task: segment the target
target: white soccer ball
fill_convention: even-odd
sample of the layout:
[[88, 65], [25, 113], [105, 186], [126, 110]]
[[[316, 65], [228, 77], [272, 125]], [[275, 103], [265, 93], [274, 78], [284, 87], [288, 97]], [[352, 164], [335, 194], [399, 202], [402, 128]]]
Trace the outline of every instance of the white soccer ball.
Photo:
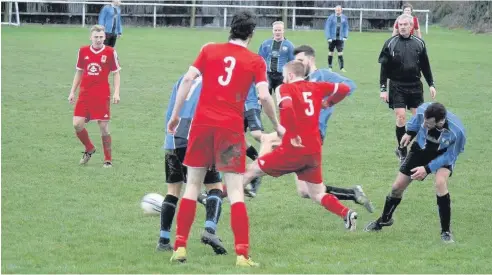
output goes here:
[[148, 193], [142, 198], [141, 203], [141, 207], [144, 213], [144, 214], [151, 215], [156, 215], [160, 214], [163, 201], [164, 201], [164, 197], [162, 195], [155, 193]]

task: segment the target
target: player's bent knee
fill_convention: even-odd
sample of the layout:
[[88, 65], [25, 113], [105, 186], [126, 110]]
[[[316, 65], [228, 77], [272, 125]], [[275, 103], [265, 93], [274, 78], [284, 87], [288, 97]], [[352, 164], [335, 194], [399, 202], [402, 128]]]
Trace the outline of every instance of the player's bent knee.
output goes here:
[[448, 188], [447, 184], [448, 178], [444, 176], [440, 176], [436, 175], [435, 180], [435, 186], [437, 195], [442, 196], [447, 194], [448, 192]]
[[396, 112], [396, 124], [399, 126], [404, 126], [406, 122], [406, 115], [404, 111], [402, 112], [398, 112], [400, 111]]
[[98, 122], [100, 130], [102, 136], [106, 136], [110, 134], [109, 129], [109, 125], [108, 121], [100, 121]]
[[393, 185], [392, 188], [390, 195], [391, 197], [396, 198], [402, 198], [402, 197], [404, 190], [405, 189], [402, 189], [397, 186]]
[[79, 132], [83, 130], [85, 126], [85, 118], [81, 117], [73, 117], [73, 125], [76, 132]]

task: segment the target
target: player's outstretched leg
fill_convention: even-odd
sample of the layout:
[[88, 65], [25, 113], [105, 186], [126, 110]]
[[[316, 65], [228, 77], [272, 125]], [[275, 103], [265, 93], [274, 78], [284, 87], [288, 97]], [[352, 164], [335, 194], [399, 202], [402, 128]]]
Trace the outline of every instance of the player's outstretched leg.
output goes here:
[[[219, 172], [210, 172], [209, 170], [209, 174], [217, 174], [211, 179], [206, 179], [210, 177], [206, 175], [205, 183], [208, 189], [208, 193], [205, 204], [206, 210], [206, 218], [204, 230], [201, 236], [201, 242], [211, 246], [216, 254], [227, 254], [227, 251], [219, 238], [216, 234], [217, 225], [220, 217], [222, 206], [222, 183], [208, 183], [211, 181], [215, 182], [220, 179]], [[218, 180], [214, 180], [214, 178]]]
[[392, 187], [391, 193], [387, 196], [385, 202], [382, 215], [378, 219], [367, 224], [364, 231], [368, 232], [375, 231], [380, 231], [385, 226], [391, 226], [394, 221], [392, 216], [402, 199], [403, 192], [407, 188], [411, 181], [410, 177], [400, 172], [399, 172], [395, 181]]
[[258, 266], [259, 264], [253, 261], [249, 256], [249, 220], [245, 203], [244, 202], [244, 185], [245, 183], [243, 175], [234, 173], [224, 173], [224, 178], [228, 191], [228, 195], [231, 205], [231, 227], [234, 235], [235, 247], [235, 251], [237, 255], [236, 264], [237, 266], [250, 267]]
[[326, 193], [332, 194], [336, 196], [340, 200], [351, 200], [356, 203], [364, 206], [368, 212], [373, 213], [374, 211], [374, 207], [372, 203], [364, 192], [361, 185], [357, 185], [352, 188], [343, 188], [331, 186], [326, 185]]
[[89, 161], [91, 157], [95, 152], [96, 151], [95, 147], [91, 141], [89, 137], [88, 133], [85, 127], [86, 119], [87, 118], [74, 116], [73, 119], [73, 124], [76, 134], [78, 138], [84, 146], [85, 150], [81, 159], [79, 163], [81, 164], [85, 164]]
[[110, 168], [112, 167], [111, 144], [111, 136], [109, 130], [109, 121], [98, 121], [98, 122], [100, 129], [104, 154], [104, 160], [103, 167], [106, 168]]
[[356, 228], [356, 221], [358, 214], [354, 211], [348, 208], [342, 204], [340, 202], [334, 195], [325, 193], [325, 186], [322, 184], [318, 184], [307, 182], [308, 190], [310, 198], [315, 201], [319, 203], [323, 206], [329, 211], [339, 216], [344, 219], [345, 224], [345, 228], [350, 231], [354, 231]]
[[160, 216], [161, 222], [160, 233], [160, 237], [155, 251], [171, 251], [174, 249], [170, 243], [170, 232], [172, 223], [174, 218], [177, 205], [179, 199], [179, 195], [181, 191], [182, 182], [168, 184], [167, 194], [164, 199], [162, 206]]
[[171, 261], [185, 262], [187, 258], [186, 251], [187, 240], [188, 240], [190, 230], [195, 218], [196, 212], [196, 200], [201, 189], [201, 185], [204, 181], [207, 170], [206, 168], [198, 168], [188, 167], [188, 178], [186, 188], [179, 206], [177, 217], [176, 235], [173, 256], [171, 257]]

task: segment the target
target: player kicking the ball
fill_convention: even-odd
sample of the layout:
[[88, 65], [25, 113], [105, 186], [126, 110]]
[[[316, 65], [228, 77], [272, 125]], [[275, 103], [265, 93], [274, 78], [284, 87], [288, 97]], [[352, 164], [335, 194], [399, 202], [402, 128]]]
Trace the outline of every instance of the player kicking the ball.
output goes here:
[[176, 129], [179, 123], [179, 115], [184, 102], [188, 95], [194, 80], [202, 73], [203, 85], [196, 111], [190, 131], [187, 151], [184, 162], [188, 169], [188, 179], [184, 194], [179, 206], [177, 217], [176, 238], [173, 255], [171, 261], [185, 262], [187, 258], [186, 247], [189, 234], [196, 212], [196, 200], [208, 170], [214, 167], [223, 174], [224, 181], [227, 187], [228, 197], [231, 204], [231, 225], [235, 241], [235, 251], [237, 255], [236, 265], [248, 267], [259, 265], [249, 258], [249, 222], [246, 207], [244, 202], [243, 175], [245, 171], [245, 139], [243, 125], [245, 100], [252, 82], [256, 83], [264, 110], [281, 137], [285, 130], [277, 121], [274, 103], [268, 91], [268, 84], [266, 78], [266, 64], [260, 56], [248, 50], [247, 46], [251, 40], [256, 26], [254, 15], [248, 11], [243, 11], [234, 15], [232, 20], [229, 39], [228, 43], [209, 44], [204, 46], [193, 64], [185, 75], [179, 88], [174, 109], [167, 128], [170, 133], [176, 133]]
[[[306, 45], [302, 45], [294, 49], [295, 60], [302, 62], [306, 69], [306, 80], [313, 82], [321, 82], [344, 83], [350, 87], [349, 95], [351, 95], [355, 90], [357, 88], [355, 82], [345, 77], [333, 72], [328, 69], [319, 69], [316, 67], [315, 56], [315, 50], [310, 46]], [[340, 200], [351, 200], [358, 204], [363, 205], [371, 214], [374, 210], [374, 207], [363, 191], [361, 186], [357, 185], [352, 188], [343, 188], [326, 185], [326, 192], [334, 195]], [[328, 121], [333, 113], [335, 106], [322, 108], [320, 112], [319, 123], [319, 133], [321, 137], [321, 142], [323, 143], [327, 131]], [[271, 152], [273, 145], [278, 146], [281, 142], [280, 138], [274, 133], [262, 135], [262, 144], [260, 150], [261, 155]], [[306, 183], [296, 178], [297, 191], [302, 198], [309, 198], [309, 196]], [[256, 193], [252, 185], [251, 192]]]
[[79, 164], [86, 164], [94, 153], [96, 149], [89, 137], [85, 124], [92, 120], [97, 120], [101, 134], [104, 153], [104, 162], [103, 167], [107, 168], [112, 167], [111, 144], [111, 138], [109, 130], [110, 110], [110, 86], [108, 81], [109, 73], [113, 71], [113, 84], [114, 88], [113, 103], [118, 104], [120, 100], [120, 66], [116, 51], [112, 48], [103, 44], [105, 37], [105, 30], [103, 26], [95, 25], [90, 30], [91, 45], [82, 47], [79, 50], [75, 74], [70, 94], [68, 100], [71, 104], [75, 104], [75, 93], [80, 84], [80, 89], [79, 96], [76, 102], [73, 117], [73, 123], [77, 136], [85, 147], [85, 151]]
[[[174, 135], [167, 133], [165, 140], [164, 149], [166, 150], [165, 159], [165, 169], [167, 188], [167, 193], [162, 204], [160, 236], [156, 249], [158, 251], [172, 251], [173, 247], [170, 243], [170, 231], [172, 223], [181, 191], [182, 184], [186, 182], [187, 174], [187, 167], [183, 163], [187, 149], [189, 131], [200, 95], [202, 84], [202, 77], [198, 77], [193, 82], [191, 89], [179, 115], [180, 121], [178, 126]], [[211, 169], [206, 172], [204, 183], [209, 194], [203, 198], [206, 209], [206, 217], [205, 228], [201, 235], [201, 241], [211, 246], [216, 254], [226, 254], [227, 252], [221, 241], [216, 235], [216, 229], [221, 214], [223, 193], [220, 173], [213, 169]], [[166, 122], [170, 120], [175, 104], [177, 91], [182, 81], [182, 76], [174, 86], [167, 108], [166, 117]]]
[[275, 177], [291, 173], [296, 173], [298, 179], [306, 183], [309, 197], [322, 205], [328, 210], [343, 218], [345, 222], [345, 227], [349, 230], [355, 230], [356, 226], [357, 213], [342, 205], [334, 195], [326, 193], [326, 189], [323, 183], [321, 165], [321, 140], [318, 125], [323, 98], [330, 96], [326, 100], [328, 106], [332, 106], [342, 100], [350, 91], [350, 87], [342, 83], [316, 82], [304, 81], [305, 67], [300, 61], [290, 61], [284, 68], [284, 84], [277, 88], [276, 93], [280, 110], [281, 123], [287, 128], [281, 144], [271, 152], [260, 157], [249, 166], [245, 174], [243, 184], [247, 183], [256, 177], [267, 175]]

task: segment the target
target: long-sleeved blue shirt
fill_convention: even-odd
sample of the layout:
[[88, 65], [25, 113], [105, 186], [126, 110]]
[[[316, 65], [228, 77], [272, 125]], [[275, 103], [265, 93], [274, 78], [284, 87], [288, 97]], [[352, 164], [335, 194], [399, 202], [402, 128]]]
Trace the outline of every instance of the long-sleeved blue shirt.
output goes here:
[[[101, 11], [100, 11], [98, 20], [98, 24], [104, 26], [105, 28], [105, 32], [108, 33], [112, 33], [114, 22], [116, 22], [114, 34], [121, 35], [123, 31], [122, 27], [121, 12], [121, 8], [118, 6], [109, 5], [105, 5]], [[115, 12], [115, 8], [116, 10], [116, 15]]]
[[290, 61], [294, 60], [294, 47], [293, 43], [286, 39], [276, 43], [280, 44], [279, 45], [278, 49], [274, 49], [275, 43], [274, 39], [268, 39], [263, 42], [260, 46], [258, 54], [263, 57], [267, 65], [267, 72], [277, 72], [281, 73], [283, 70], [283, 66]]
[[[350, 87], [350, 91], [349, 96], [353, 93], [357, 87], [355, 82], [345, 77], [331, 71], [327, 69], [319, 69], [309, 74], [309, 81], [316, 82], [323, 82], [321, 81], [336, 83], [344, 83]], [[332, 114], [334, 110], [334, 106], [322, 109], [320, 113], [319, 124], [319, 129], [323, 139], [326, 135], [327, 125], [328, 121]]]
[[[335, 13], [332, 13], [327, 19], [325, 23], [324, 34], [325, 32], [325, 38], [328, 40], [336, 40], [338, 39], [336, 35], [337, 31], [337, 17]], [[347, 16], [341, 14], [341, 20], [340, 33], [339, 39], [341, 40], [344, 38], [348, 38], [349, 30], [348, 20]]]
[[[175, 134], [173, 135], [166, 132], [165, 140], [164, 145], [164, 149], [171, 149], [182, 148], [187, 147], [187, 141], [190, 128], [195, 112], [198, 101], [200, 96], [202, 85], [202, 78], [201, 76], [194, 80], [192, 86], [188, 95], [179, 114], [180, 120]], [[165, 129], [167, 128], [167, 124], [171, 117], [174, 108], [178, 90], [182, 80], [183, 76], [175, 83], [168, 104], [166, 115], [165, 125]]]
[[[438, 150], [446, 151], [433, 160], [427, 165], [430, 171], [434, 173], [440, 168], [447, 165], [454, 167], [459, 154], [463, 152], [466, 142], [466, 132], [462, 123], [458, 117], [452, 113], [448, 111], [446, 115], [447, 127], [444, 127], [438, 140], [439, 145]], [[416, 141], [421, 149], [425, 150], [428, 138], [428, 130], [424, 126], [424, 112], [431, 103], [423, 103], [418, 108], [416, 113], [406, 125], [408, 134], [415, 135], [416, 132]]]

